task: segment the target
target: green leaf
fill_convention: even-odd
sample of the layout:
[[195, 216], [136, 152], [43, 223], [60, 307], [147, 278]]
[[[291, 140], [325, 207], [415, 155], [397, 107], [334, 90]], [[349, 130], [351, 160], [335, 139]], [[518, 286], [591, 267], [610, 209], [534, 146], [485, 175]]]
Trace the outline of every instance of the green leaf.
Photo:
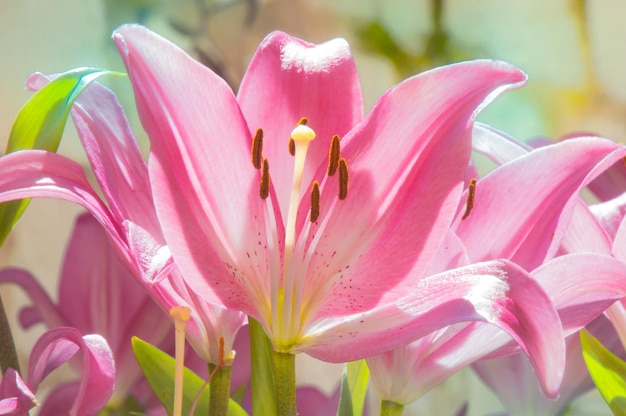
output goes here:
[[626, 363], [612, 353], [586, 330], [580, 330], [580, 336], [583, 356], [589, 372], [595, 384], [602, 396], [609, 406], [614, 414], [619, 415], [626, 415]]
[[[154, 392], [166, 409], [169, 415], [172, 415], [173, 407], [175, 359], [166, 353], [154, 346], [136, 337], [132, 337], [132, 345], [135, 356], [146, 378], [150, 384]], [[205, 381], [191, 370], [184, 368], [183, 415], [188, 415], [198, 392], [204, 387]], [[199, 400], [194, 414], [203, 415], [209, 415], [209, 386], [206, 384]], [[247, 416], [246, 412], [235, 401], [229, 400], [228, 416]]]
[[101, 76], [107, 74], [119, 75], [123, 74], [106, 70], [91, 68], [77, 68], [61, 74], [34, 94], [28, 102], [21, 109], [13, 124], [6, 150], [7, 153], [25, 149], [40, 149], [55, 152], [60, 142], [69, 113], [74, 102], [89, 84]]
[[345, 364], [342, 379], [340, 401], [337, 413], [338, 416], [360, 416], [363, 414], [369, 378], [369, 370], [365, 360], [350, 362]]
[[[40, 149], [55, 152], [59, 145], [72, 104], [84, 89], [92, 82], [104, 74], [123, 75], [119, 73], [105, 70], [90, 68], [77, 68], [60, 75], [33, 95], [29, 101], [22, 107], [13, 124], [5, 153], [28, 149]], [[4, 242], [7, 236], [28, 205], [27, 199], [0, 204], [0, 246]]]
[[253, 415], [273, 415], [277, 414], [277, 409], [276, 392], [274, 378], [274, 367], [272, 357], [272, 352], [273, 348], [271, 343], [259, 322], [248, 316], [250, 337], [251, 365], [251, 384]]

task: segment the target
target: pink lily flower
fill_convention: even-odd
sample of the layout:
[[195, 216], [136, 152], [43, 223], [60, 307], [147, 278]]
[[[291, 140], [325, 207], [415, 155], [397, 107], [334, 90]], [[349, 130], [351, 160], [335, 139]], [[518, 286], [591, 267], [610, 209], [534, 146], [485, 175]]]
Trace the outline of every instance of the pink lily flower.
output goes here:
[[[326, 361], [348, 361], [392, 349], [452, 323], [480, 320], [498, 325], [519, 341], [539, 367], [551, 368], [551, 356], [563, 354], [558, 321], [544, 293], [523, 270], [504, 260], [481, 263], [430, 276], [424, 272], [443, 240], [454, 215], [470, 153], [472, 120], [477, 110], [502, 90], [524, 82], [524, 74], [501, 62], [479, 61], [442, 68], [410, 79], [386, 92], [366, 119], [361, 119], [361, 97], [354, 64], [347, 45], [338, 39], [316, 47], [281, 33], [270, 34], [254, 55], [236, 98], [225, 82], [170, 43], [140, 26], [124, 26], [113, 34], [134, 88], [140, 117], [152, 143], [149, 170], [157, 212], [168, 246], [187, 283], [200, 295], [215, 291], [227, 307], [245, 312], [261, 322], [278, 352], [304, 352]], [[287, 150], [290, 136], [295, 142], [295, 159]], [[302, 117], [307, 117], [311, 126], [295, 126]], [[331, 177], [337, 167], [339, 179]]]
[[[192, 315], [187, 327], [187, 339], [204, 362], [217, 363], [219, 355], [219, 339], [223, 338], [227, 365], [233, 360], [232, 343], [237, 332], [246, 319], [244, 314], [226, 309], [217, 297], [206, 295], [202, 299], [184, 282], [164, 241], [152, 200], [147, 165], [143, 159], [122, 108], [112, 92], [100, 85], [94, 84], [85, 91], [74, 105], [72, 116], [93, 171], [108, 204], [104, 203], [85, 178], [81, 167], [76, 163], [60, 155], [35, 151], [26, 151], [13, 161], [8, 160], [5, 168], [14, 173], [4, 189], [8, 190], [0, 199], [9, 200], [18, 194], [33, 197], [56, 197], [83, 205], [105, 228], [113, 245], [127, 266], [159, 305], [166, 311], [177, 305], [190, 306]], [[37, 89], [48, 83], [48, 78], [36, 73], [27, 82], [28, 88]]]
[[42, 416], [66, 414], [73, 416], [85, 416], [96, 415], [107, 403], [113, 392], [115, 381], [115, 365], [112, 353], [105, 339], [98, 335], [82, 335], [77, 329], [68, 327], [58, 327], [43, 334], [34, 345], [29, 360], [27, 383], [23, 382], [20, 376], [13, 369], [8, 369], [0, 382], [0, 415], [27, 415], [29, 410], [38, 404], [33, 394], [48, 374], [75, 356], [77, 352], [82, 351], [82, 374], [79, 382], [62, 385], [49, 394], [38, 414]]
[[[553, 209], [526, 220], [526, 230], [533, 230], [539, 217], [545, 220], [562, 217], [561, 221], [579, 221], [584, 211], [567, 214], [567, 204], [578, 204], [576, 197], [580, 188], [602, 169], [621, 157], [623, 149], [611, 142], [597, 139], [585, 145], [571, 143], [562, 147], [531, 154], [532, 148], [487, 126], [477, 125], [474, 129], [474, 148], [490, 157], [496, 163], [503, 164], [517, 160], [510, 173], [521, 189], [529, 189], [519, 195], [527, 206], [512, 212], [507, 204], [516, 203], [505, 185], [513, 182], [503, 180], [490, 182], [489, 177], [479, 181], [473, 209], [465, 220], [458, 218], [456, 223], [459, 227], [475, 215], [490, 219], [489, 226], [504, 227], [508, 224], [515, 227], [524, 221], [516, 220], [515, 215], [525, 215], [532, 209]], [[401, 348], [368, 358], [373, 383], [382, 399], [402, 405], [408, 404], [418, 399], [437, 384], [464, 367], [488, 356], [501, 355], [512, 350], [500, 348], [509, 341], [507, 337], [490, 327], [478, 323], [454, 325], [434, 332]], [[560, 314], [566, 334], [573, 333], [597, 316], [625, 293], [626, 287], [622, 277], [626, 271], [623, 266], [610, 257], [586, 254], [568, 256], [551, 261], [534, 270], [531, 274], [545, 289]], [[534, 394], [525, 396], [530, 401], [523, 406], [523, 399], [510, 405], [519, 404], [515, 409], [527, 409], [534, 406], [552, 409], [568, 403], [563, 400], [574, 398], [564, 392], [580, 393], [581, 384], [588, 389], [593, 385], [585, 371], [574, 374], [585, 376], [575, 378], [569, 369], [575, 349], [572, 345], [578, 345], [578, 337], [575, 333], [567, 342], [567, 361], [565, 384], [560, 390], [562, 399], [557, 404], [542, 395], [533, 372], [525, 357], [515, 355], [485, 362], [476, 363], [474, 367], [484, 375], [493, 370], [489, 380], [504, 378], [511, 383], [499, 382], [496, 392], [508, 405], [506, 393], [517, 397], [521, 388]], [[465, 245], [454, 233], [450, 232], [437, 257], [431, 264], [431, 273], [461, 266], [470, 262], [465, 243], [472, 248], [471, 253], [479, 249], [491, 252], [473, 260], [484, 260], [495, 257], [521, 258], [505, 251], [509, 240], [505, 235], [484, 241], [484, 226], [464, 227]], [[572, 248], [585, 241], [588, 251], [595, 252], [589, 247], [602, 246], [602, 235], [590, 238], [589, 231], [580, 239], [571, 226], [561, 239]], [[535, 239], [523, 236], [510, 242], [519, 244], [518, 250], [522, 251], [525, 244], [534, 244], [527, 249], [540, 256]], [[526, 179], [527, 171], [545, 175], [544, 185], [537, 186], [536, 178]], [[565, 173], [561, 176], [550, 174], [552, 170], [561, 173], [566, 166], [579, 174], [578, 180]], [[562, 191], [560, 196], [537, 206], [536, 202], [555, 194]], [[528, 368], [503, 376], [505, 368]], [[598, 147], [597, 154], [592, 156], [587, 147]], [[499, 222], [494, 211], [499, 208], [503, 218]], [[459, 217], [466, 210], [464, 206], [459, 209]], [[541, 382], [542, 374], [534, 369]], [[562, 151], [560, 159], [552, 157]], [[544, 171], [538, 170], [535, 166], [544, 166]], [[504, 173], [511, 167], [500, 167]], [[530, 388], [528, 374], [532, 374]], [[532, 402], [531, 396], [540, 399]], [[545, 403], [555, 403], [548, 408]], [[552, 235], [549, 228], [545, 235]], [[509, 229], [512, 236], [516, 232]]]
[[[607, 239], [585, 204], [578, 196], [580, 190], [624, 155], [624, 147], [608, 140], [597, 138], [578, 138], [534, 150], [485, 126], [478, 126], [475, 131], [475, 146], [502, 165], [477, 183], [477, 195], [472, 213], [465, 221], [458, 218], [455, 222], [456, 231], [467, 248], [470, 260], [476, 261], [494, 256], [512, 259], [531, 271], [531, 275], [541, 284], [559, 312], [565, 335], [574, 335], [567, 338], [567, 368], [576, 367], [576, 360], [572, 357], [578, 347], [576, 332], [626, 294], [626, 287], [623, 277], [626, 270], [607, 251]], [[474, 363], [474, 367], [481, 376], [497, 386], [495, 391], [513, 414], [531, 409], [544, 409], [548, 414], [556, 408], [565, 406], [580, 391], [580, 386], [589, 386], [586, 372], [569, 373], [564, 379], [562, 399], [550, 406], [542, 397], [536, 385], [532, 389], [528, 382], [529, 367], [522, 356], [510, 356], [491, 361]], [[511, 183], [525, 192], [512, 193], [501, 185]], [[511, 220], [497, 221], [502, 227], [493, 227], [494, 219], [504, 214]], [[509, 400], [510, 396], [520, 396], [519, 391], [525, 391], [527, 400]], [[489, 233], [492, 238], [486, 240], [475, 230], [480, 229]], [[506, 368], [518, 368], [511, 374], [504, 374]], [[501, 207], [517, 207], [504, 213]], [[500, 377], [510, 382], [496, 382]]]
[[[135, 359], [131, 346], [131, 337], [135, 335], [155, 344], [161, 344], [172, 331], [172, 324], [162, 316], [159, 308], [131, 274], [112, 249], [104, 231], [91, 215], [85, 214], [78, 218], [67, 249], [59, 283], [58, 304], [54, 303], [36, 279], [25, 270], [8, 268], [0, 271], [0, 283], [11, 283], [19, 285], [32, 301], [32, 306], [24, 307], [20, 313], [20, 321], [23, 328], [28, 328], [40, 322], [50, 329], [58, 327], [72, 327], [83, 333], [96, 333], [105, 338], [112, 349], [118, 369], [114, 393], [109, 404], [113, 409], [123, 403], [143, 379], [143, 375]], [[146, 404], [154, 395], [144, 397], [136, 397], [141, 404]]]

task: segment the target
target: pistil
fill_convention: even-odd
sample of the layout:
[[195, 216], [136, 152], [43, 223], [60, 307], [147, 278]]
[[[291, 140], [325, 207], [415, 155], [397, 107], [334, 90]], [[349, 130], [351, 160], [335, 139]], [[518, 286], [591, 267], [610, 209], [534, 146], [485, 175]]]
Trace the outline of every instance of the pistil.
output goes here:
[[292, 131], [291, 136], [294, 146], [295, 154], [293, 179], [285, 231], [285, 250], [283, 262], [283, 287], [279, 292], [279, 300], [281, 297], [283, 301], [280, 307], [279, 314], [287, 319], [280, 320], [279, 325], [285, 325], [278, 330], [283, 334], [291, 328], [295, 311], [295, 306], [292, 301], [293, 297], [294, 277], [291, 268], [291, 264], [295, 242], [296, 230], [296, 219], [300, 196], [302, 176], [304, 170], [307, 152], [310, 142], [315, 139], [316, 133], [301, 120], [297, 127]]

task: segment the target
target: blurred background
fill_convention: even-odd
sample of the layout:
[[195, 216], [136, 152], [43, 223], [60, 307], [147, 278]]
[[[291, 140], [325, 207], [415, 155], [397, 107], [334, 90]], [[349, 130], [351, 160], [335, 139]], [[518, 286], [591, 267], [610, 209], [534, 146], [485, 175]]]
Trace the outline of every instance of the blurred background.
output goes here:
[[[538, 0], [515, 1], [503, 0], [191, 0], [0, 0], [0, 140], [4, 149], [14, 118], [31, 94], [22, 87], [26, 76], [35, 71], [54, 73], [80, 66], [124, 70], [109, 35], [117, 26], [129, 22], [141, 23], [175, 42], [226, 79], [236, 91], [249, 59], [261, 40], [272, 30], [282, 30], [317, 44], [335, 37], [345, 37], [352, 47], [362, 84], [367, 112], [384, 90], [405, 78], [438, 65], [476, 58], [502, 59], [511, 62], [529, 74], [528, 85], [522, 89], [508, 92], [491, 105], [479, 118], [523, 140], [541, 136], [555, 138], [577, 132], [592, 132], [623, 142], [626, 135], [626, 52], [622, 47], [626, 34], [626, 1], [553, 0], [549, 2]], [[80, 208], [60, 201], [34, 201], [0, 252], [0, 265], [24, 266], [45, 281], [50, 293], [56, 293], [55, 285], [67, 235]], [[406, 414], [450, 414], [471, 396], [470, 415], [481, 415], [500, 410], [500, 405], [467, 370], [445, 383], [415, 404]], [[107, 84], [117, 92], [131, 119], [143, 150], [148, 144], [135, 115], [128, 79], [107, 79]], [[572, 414], [611, 414], [599, 398], [593, 393], [578, 401]], [[76, 160], [86, 160], [70, 122], [60, 152]], [[338, 375], [338, 368], [302, 363], [298, 376], [304, 381], [319, 380], [323, 374]], [[24, 298], [16, 289], [0, 288], [12, 317]], [[22, 362], [26, 362], [30, 347], [41, 332], [33, 330], [18, 337]], [[326, 392], [335, 386], [327, 383]]]

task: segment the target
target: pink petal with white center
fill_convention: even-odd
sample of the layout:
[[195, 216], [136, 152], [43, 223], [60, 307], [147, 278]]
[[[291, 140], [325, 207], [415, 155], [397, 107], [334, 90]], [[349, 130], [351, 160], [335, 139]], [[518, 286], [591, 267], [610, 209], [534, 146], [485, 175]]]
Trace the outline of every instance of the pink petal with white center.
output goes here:
[[332, 135], [343, 136], [363, 118], [361, 90], [355, 65], [349, 46], [344, 39], [335, 39], [319, 45], [314, 45], [280, 32], [273, 32], [265, 38], [250, 62], [241, 84], [237, 98], [251, 131], [262, 128], [264, 132], [263, 154], [270, 162], [272, 182], [277, 194], [284, 223], [287, 216], [289, 197], [291, 191], [294, 159], [288, 152], [288, 142], [291, 132], [302, 117], [308, 117], [309, 124], [318, 135], [309, 148], [303, 175], [303, 184], [309, 184], [320, 165], [326, 165]]
[[[314, 313], [317, 318], [353, 313], [369, 309], [381, 301], [392, 301], [406, 292], [425, 272], [432, 258], [444, 239], [457, 207], [470, 155], [472, 121], [479, 108], [503, 90], [523, 83], [526, 75], [506, 63], [490, 61], [475, 61], [439, 68], [413, 77], [391, 89], [382, 96], [366, 119], [347, 134], [342, 143], [342, 154], [349, 167], [349, 190], [346, 200], [338, 201], [338, 181], [330, 177], [323, 185], [319, 221], [311, 225], [308, 248], [304, 252], [311, 257], [303, 293], [315, 294], [312, 307], [320, 305]], [[306, 222], [305, 212], [300, 211], [299, 225]]]
[[9, 367], [4, 373], [0, 382], [0, 415], [25, 415], [29, 410], [38, 405], [35, 395], [33, 393], [22, 379], [17, 371]]
[[383, 304], [370, 311], [342, 318], [328, 318], [307, 329], [302, 342], [295, 348], [325, 361], [336, 362], [350, 361], [378, 354], [407, 344], [445, 326], [461, 322], [484, 321], [495, 325], [508, 333], [530, 357], [546, 392], [551, 395], [556, 395], [562, 377], [565, 356], [562, 331], [558, 316], [545, 292], [528, 274], [516, 265], [503, 260], [476, 264], [422, 279], [402, 298], [393, 303]]
[[104, 338], [98, 335], [88, 335], [82, 336], [76, 328], [61, 327], [48, 331], [42, 335], [32, 349], [29, 363], [28, 384], [32, 389], [36, 390], [43, 379], [52, 371], [70, 359], [80, 350], [82, 354], [82, 375], [79, 389], [69, 414], [73, 416], [93, 415], [103, 408], [111, 396], [115, 381], [115, 365], [111, 351]]
[[[241, 269], [249, 274], [260, 273], [259, 284], [266, 282], [268, 255], [267, 236], [273, 232], [265, 228], [266, 202], [259, 197], [259, 184], [260, 174], [252, 165], [249, 152], [251, 136], [233, 93], [223, 80], [168, 41], [140, 26], [122, 26], [113, 36], [125, 64], [134, 89], [140, 119], [151, 140], [150, 175], [158, 216], [173, 256], [189, 283], [200, 287], [205, 279], [209, 279], [214, 288], [229, 306], [255, 314], [259, 313], [254, 304], [240, 287], [248, 282], [240, 277]], [[270, 291], [266, 288], [260, 288], [261, 298], [265, 298]], [[251, 260], [244, 260], [247, 252]]]
[[626, 154], [626, 148], [606, 139], [589, 137], [569, 140], [535, 150], [500, 167], [478, 181], [474, 207], [470, 216], [465, 221], [458, 218], [455, 222], [455, 231], [466, 246], [471, 261], [499, 258], [511, 259], [530, 271], [556, 254], [578, 199], [578, 193], [591, 180]]
[[554, 306], [559, 312], [565, 336], [576, 332], [598, 316], [612, 304], [626, 295], [626, 265], [613, 257], [592, 253], [579, 253], [560, 256], [544, 264], [532, 272], [531, 276], [536, 279], [550, 297]]

